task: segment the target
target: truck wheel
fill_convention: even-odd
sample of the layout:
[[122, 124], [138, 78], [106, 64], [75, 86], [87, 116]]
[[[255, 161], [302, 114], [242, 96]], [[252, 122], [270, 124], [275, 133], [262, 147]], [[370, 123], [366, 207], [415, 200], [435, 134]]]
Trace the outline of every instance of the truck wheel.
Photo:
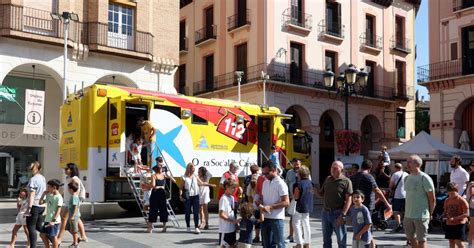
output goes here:
[[140, 213], [140, 211], [139, 207], [135, 201], [119, 201], [118, 204], [120, 207], [127, 211], [136, 213]]

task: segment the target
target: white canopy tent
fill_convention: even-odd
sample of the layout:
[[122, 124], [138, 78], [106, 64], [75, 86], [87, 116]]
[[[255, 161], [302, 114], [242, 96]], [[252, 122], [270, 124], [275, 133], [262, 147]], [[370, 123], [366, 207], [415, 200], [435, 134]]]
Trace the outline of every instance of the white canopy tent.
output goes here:
[[458, 155], [465, 159], [474, 159], [474, 152], [458, 149], [445, 144], [423, 131], [422, 131], [413, 138], [413, 139], [397, 147], [388, 150], [389, 155], [392, 160], [403, 160], [407, 159], [409, 155], [415, 154], [419, 155], [423, 160], [428, 161], [445, 161], [449, 160], [454, 155]]
[[[464, 160], [474, 160], [474, 151], [468, 151], [455, 148], [445, 144], [423, 131], [422, 131], [409, 141], [397, 147], [388, 150], [391, 160], [400, 160], [405, 161], [410, 155], [415, 154], [419, 155], [424, 161], [427, 161], [425, 168], [425, 172], [432, 175], [437, 175], [438, 181], [441, 175], [448, 171], [449, 167], [449, 163], [448, 162], [452, 156], [459, 155]], [[370, 151], [371, 157], [375, 154], [380, 154], [380, 152]]]

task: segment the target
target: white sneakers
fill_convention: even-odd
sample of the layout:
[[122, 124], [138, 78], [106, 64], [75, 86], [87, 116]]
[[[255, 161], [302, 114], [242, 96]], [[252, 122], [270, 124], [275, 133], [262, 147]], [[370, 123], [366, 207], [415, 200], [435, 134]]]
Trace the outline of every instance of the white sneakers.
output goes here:
[[[201, 233], [200, 229], [196, 227], [194, 230], [194, 234], [200, 234]], [[191, 228], [192, 227], [187, 227], [187, 232], [188, 232], [192, 233]]]

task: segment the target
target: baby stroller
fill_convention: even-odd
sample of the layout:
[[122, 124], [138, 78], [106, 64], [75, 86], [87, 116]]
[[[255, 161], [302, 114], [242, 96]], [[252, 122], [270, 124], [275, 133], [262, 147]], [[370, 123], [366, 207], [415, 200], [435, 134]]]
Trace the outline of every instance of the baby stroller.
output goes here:
[[[392, 211], [388, 212], [384, 210], [386, 210], [385, 204], [379, 199], [377, 199], [375, 203], [375, 207], [371, 214], [372, 222], [373, 225], [376, 229], [383, 230], [387, 229], [388, 225], [388, 221], [387, 221], [392, 215]], [[388, 194], [388, 191], [382, 190], [383, 193], [386, 198]]]
[[445, 192], [440, 192], [436, 193], [436, 205], [434, 210], [432, 219], [429, 224], [429, 230], [431, 231], [435, 229], [433, 228], [442, 228], [444, 231], [445, 226], [445, 222], [443, 221], [444, 203], [447, 198], [448, 198], [448, 194]]

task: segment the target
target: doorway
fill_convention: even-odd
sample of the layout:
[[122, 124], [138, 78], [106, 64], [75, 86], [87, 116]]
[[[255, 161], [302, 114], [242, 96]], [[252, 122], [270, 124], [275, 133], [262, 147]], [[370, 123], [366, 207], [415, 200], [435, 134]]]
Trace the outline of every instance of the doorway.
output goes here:
[[319, 156], [319, 180], [320, 184], [324, 183], [325, 179], [330, 175], [330, 171], [331, 165], [335, 158], [335, 125], [333, 120], [331, 116], [327, 112], [322, 115], [319, 125], [321, 129], [319, 136], [320, 143]]
[[463, 75], [474, 74], [474, 26], [470, 26], [462, 29], [462, 73]]
[[259, 116], [258, 119], [258, 164], [261, 165], [263, 161], [267, 160], [269, 157], [271, 149], [272, 143], [272, 126], [273, 126], [271, 118]]

